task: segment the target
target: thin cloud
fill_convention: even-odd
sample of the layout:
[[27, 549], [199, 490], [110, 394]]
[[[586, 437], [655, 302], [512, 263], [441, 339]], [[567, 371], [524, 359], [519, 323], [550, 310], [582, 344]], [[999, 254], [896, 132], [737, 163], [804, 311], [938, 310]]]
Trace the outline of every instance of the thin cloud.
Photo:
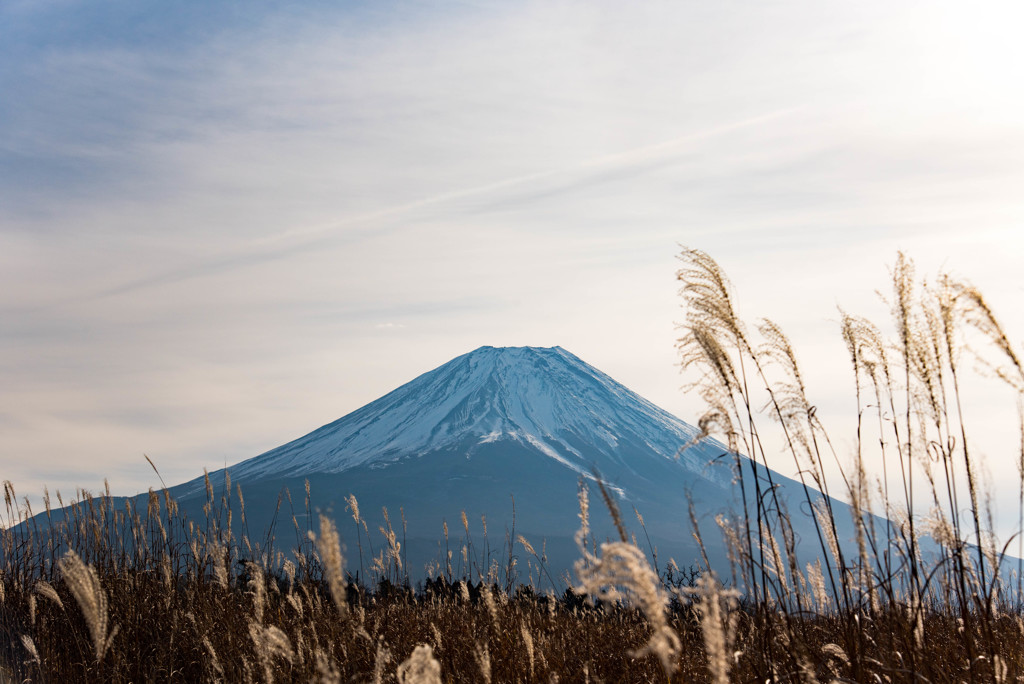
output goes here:
[[674, 255], [680, 242], [711, 251], [733, 278], [743, 310], [777, 319], [804, 349], [822, 406], [837, 402], [845, 368], [830, 356], [835, 302], [855, 311], [871, 306], [897, 246], [919, 257], [922, 272], [944, 259], [976, 281], [1002, 313], [1018, 304], [1024, 101], [1006, 68], [1023, 49], [1019, 41], [982, 45], [989, 20], [952, 21], [967, 12], [939, 2], [924, 18], [917, 3], [874, 0], [839, 6], [796, 0], [736, 10], [712, 3], [530, 2], [437, 8], [402, 6], [402, 13], [340, 5], [282, 10], [193, 5], [184, 13], [141, 3], [131, 15], [161, 35], [119, 35], [120, 8], [65, 1], [44, 12], [22, 2], [15, 23], [1, 21], [0, 194], [13, 198], [0, 207], [0, 339], [4, 352], [0, 404], [8, 478], [36, 481], [38, 463], [52, 463], [49, 477], [86, 460], [100, 473], [148, 453], [171, 460], [183, 476], [275, 446], [384, 394], [417, 374], [481, 344], [561, 344], [670, 410], [691, 419], [701, 407], [680, 392], [673, 350], [677, 309]]

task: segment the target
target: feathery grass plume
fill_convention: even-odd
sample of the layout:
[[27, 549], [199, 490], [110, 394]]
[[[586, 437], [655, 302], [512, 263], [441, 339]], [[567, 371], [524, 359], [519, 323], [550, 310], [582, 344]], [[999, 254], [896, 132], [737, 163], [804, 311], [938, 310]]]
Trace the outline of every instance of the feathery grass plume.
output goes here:
[[840, 565], [842, 562], [838, 543], [831, 522], [830, 514], [823, 499], [817, 499], [813, 505], [813, 512], [820, 528], [825, 536], [828, 548], [835, 562]]
[[224, 670], [217, 653], [212, 643], [207, 635], [204, 635], [202, 639], [202, 643], [209, 657], [207, 661], [210, 667], [220, 678], [224, 678]]
[[587, 486], [581, 477], [578, 487], [578, 496], [580, 527], [575, 535], [576, 545], [585, 551], [586, 547], [586, 539], [589, 534], [589, 496]]
[[383, 577], [386, 573], [387, 567], [384, 560], [384, 550], [382, 549], [378, 556], [373, 557], [371, 566], [374, 573], [379, 576]]
[[52, 602], [56, 604], [59, 608], [64, 609], [64, 605], [60, 597], [52, 585], [44, 580], [38, 580], [35, 584], [33, 589], [35, 593], [48, 599]]
[[264, 671], [264, 681], [270, 684], [274, 681], [273, 675], [275, 658], [280, 658], [284, 660], [290, 665], [294, 663], [295, 654], [290, 641], [281, 629], [275, 626], [264, 627], [255, 621], [249, 623], [249, 634], [254, 644], [257, 656]]
[[164, 552], [161, 558], [160, 570], [165, 593], [165, 602], [168, 608], [173, 597], [172, 588], [173, 579], [172, 575], [171, 560], [169, 554]]
[[535, 656], [535, 646], [533, 637], [525, 622], [521, 620], [520, 628], [529, 667], [529, 679], [534, 680]]
[[95, 568], [83, 562], [74, 551], [68, 551], [58, 563], [62, 578], [76, 600], [84, 616], [92, 639], [97, 664], [101, 661], [119, 630], [117, 625], [108, 633], [108, 598], [100, 583]]
[[668, 679], [676, 668], [675, 660], [681, 650], [680, 640], [675, 631], [669, 626], [666, 613], [667, 599], [657, 575], [650, 567], [643, 552], [633, 544], [621, 541], [601, 543], [599, 556], [590, 553], [584, 546], [579, 547], [583, 557], [575, 562], [575, 570], [580, 583], [574, 590], [607, 601], [622, 601], [640, 608], [652, 627], [652, 633], [647, 643], [635, 652], [635, 658], [650, 654], [658, 658]]
[[727, 332], [741, 347], [750, 348], [746, 341], [746, 334], [733, 307], [731, 293], [732, 287], [730, 281], [714, 259], [704, 252], [696, 249], [684, 248], [679, 258], [685, 265], [676, 272], [676, 279], [683, 283], [680, 294], [690, 307], [690, 319], [705, 323], [716, 331]]
[[[832, 643], [826, 643], [821, 649], [823, 655], [842, 663], [847, 666], [850, 664], [850, 660], [845, 651], [838, 644]], [[835, 668], [830, 666], [834, 673], [838, 675], [838, 673]]]
[[360, 574], [364, 574], [362, 542], [361, 540], [362, 534], [360, 528], [361, 525], [366, 526], [360, 515], [358, 502], [354, 494], [349, 494], [345, 499], [346, 504], [345, 508], [350, 512], [356, 527], [357, 535], [357, 542], [359, 554]]
[[538, 568], [548, 579], [552, 586], [555, 586], [555, 582], [548, 570], [546, 563], [546, 559], [543, 555], [539, 555], [532, 545], [523, 535], [519, 534], [517, 537], [517, 541], [523, 546], [526, 551], [536, 559]]
[[779, 368], [782, 378], [771, 385], [771, 398], [766, 408], [771, 408], [769, 415], [784, 425], [794, 454], [802, 455], [813, 469], [811, 473], [818, 474], [818, 462], [811, 432], [818, 426], [815, 409], [806, 398], [806, 388], [793, 350], [788, 338], [776, 323], [764, 318], [758, 324], [757, 329], [765, 341], [758, 347], [757, 352], [760, 363], [766, 368], [773, 366]]
[[930, 537], [937, 543], [942, 546], [949, 548], [955, 547], [958, 543], [957, 539], [950, 522], [941, 508], [933, 507], [928, 517], [923, 520], [922, 525], [924, 534]]
[[435, 623], [431, 622], [430, 625], [431, 632], [434, 642], [434, 648], [440, 651], [442, 643], [442, 635]]
[[823, 613], [828, 610], [831, 602], [830, 597], [827, 591], [823, 572], [821, 566], [821, 559], [819, 558], [813, 563], [807, 563], [807, 582], [811, 590], [811, 594], [814, 600], [819, 613]]
[[392, 655], [390, 651], [384, 644], [382, 640], [378, 640], [375, 659], [374, 663], [373, 684], [382, 684], [386, 665], [392, 661]]
[[204, 468], [203, 473], [205, 489], [207, 496], [207, 501], [211, 503], [214, 499], [214, 491], [212, 483], [210, 479], [209, 474], [206, 468]]
[[778, 543], [773, 532], [762, 522], [759, 540], [766, 560], [767, 571], [778, 579], [780, 594], [777, 598], [781, 600], [791, 594], [787, 574]]
[[243, 655], [242, 658], [242, 681], [246, 684], [255, 684], [252, 665], [248, 658]]
[[1003, 684], [1008, 680], [1009, 666], [1005, 659], [997, 654], [992, 657], [993, 674], [996, 684]]
[[347, 596], [344, 576], [344, 564], [339, 537], [333, 521], [326, 515], [320, 513], [320, 534], [316, 540], [327, 581], [335, 605], [342, 616], [348, 616]]
[[354, 494], [350, 494], [345, 498], [346, 504], [346, 510], [349, 510], [353, 519], [357, 526], [362, 522], [359, 509], [358, 502]]
[[336, 666], [336, 664], [332, 658], [320, 648], [318, 647], [315, 654], [316, 669], [319, 676], [319, 682], [322, 684], [341, 684], [341, 675]]
[[621, 542], [625, 542], [629, 541], [619, 508], [612, 496], [611, 492], [595, 468], [592, 474], [602, 496], [603, 501], [611, 516]]
[[497, 607], [491, 585], [484, 585], [481, 589], [481, 595], [491, 620], [496, 633], [500, 632], [500, 625]]
[[440, 663], [433, 656], [433, 649], [428, 644], [419, 644], [415, 648], [409, 658], [400, 664], [397, 669], [396, 674], [399, 684], [442, 684]]
[[20, 638], [22, 644], [29, 656], [30, 662], [33, 662], [38, 665], [42, 664], [38, 650], [31, 636], [23, 633]]
[[729, 678], [731, 649], [735, 639], [738, 618], [736, 611], [738, 604], [739, 592], [733, 589], [724, 589], [713, 572], [707, 572], [697, 579], [694, 587], [680, 587], [681, 594], [690, 597], [699, 616], [708, 663], [708, 670], [714, 684], [728, 684]]
[[282, 569], [288, 582], [288, 594], [292, 594], [294, 589], [296, 573], [296, 565], [289, 559], [283, 560]]
[[300, 618], [303, 616], [304, 610], [303, 605], [304, 607], [303, 601], [293, 593], [289, 593], [286, 597], [286, 601], [292, 608]]
[[492, 673], [491, 660], [488, 645], [479, 641], [475, 643], [473, 654], [480, 672], [482, 684], [491, 684], [492, 678]]
[[537, 556], [537, 554], [531, 543], [521, 534], [517, 535], [517, 540], [525, 549], [528, 553], [534, 556]]
[[963, 320], [981, 332], [1006, 358], [1010, 364], [1008, 368], [990, 365], [990, 369], [1000, 378], [1019, 392], [1024, 391], [1024, 365], [994, 313], [979, 290], [967, 283], [957, 282], [952, 285], [961, 308]]
[[216, 585], [223, 589], [227, 589], [229, 584], [229, 579], [226, 561], [227, 549], [218, 542], [212, 541], [208, 548], [208, 554], [212, 564], [212, 576]]
[[386, 525], [379, 527], [379, 531], [388, 543], [388, 562], [387, 567], [390, 568], [393, 562], [396, 572], [396, 580], [402, 571], [401, 543], [397, 541], [397, 535], [392, 526], [387, 508], [382, 506], [383, 517]]
[[246, 564], [250, 577], [248, 584], [252, 591], [253, 601], [253, 613], [258, 624], [262, 625], [264, 612], [267, 597], [266, 592], [266, 583], [263, 569], [253, 561]]

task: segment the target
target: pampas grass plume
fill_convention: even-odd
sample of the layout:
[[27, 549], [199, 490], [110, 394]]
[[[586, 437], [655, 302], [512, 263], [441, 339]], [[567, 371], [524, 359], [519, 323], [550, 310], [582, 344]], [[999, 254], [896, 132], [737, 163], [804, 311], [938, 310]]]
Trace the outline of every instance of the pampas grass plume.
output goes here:
[[433, 656], [433, 650], [431, 646], [426, 644], [419, 644], [415, 648], [409, 658], [398, 666], [396, 674], [399, 684], [441, 684], [441, 669], [440, 664]]

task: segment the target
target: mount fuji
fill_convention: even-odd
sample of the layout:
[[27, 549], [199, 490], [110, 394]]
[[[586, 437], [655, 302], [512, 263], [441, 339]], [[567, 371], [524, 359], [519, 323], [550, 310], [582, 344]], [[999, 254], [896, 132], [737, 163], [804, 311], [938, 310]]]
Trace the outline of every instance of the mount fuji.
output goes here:
[[[402, 543], [406, 566], [412, 579], [423, 578], [427, 564], [445, 568], [443, 524], [454, 530], [452, 544], [457, 565], [465, 513], [474, 543], [479, 549], [486, 524], [492, 549], [502, 548], [506, 534], [523, 535], [540, 552], [545, 549], [550, 577], [562, 577], [579, 555], [572, 536], [579, 525], [577, 491], [581, 478], [591, 483], [599, 473], [632, 528], [639, 528], [633, 510], [642, 515], [649, 541], [640, 533], [641, 546], [656, 550], [662, 563], [671, 557], [683, 568], [700, 558], [689, 520], [687, 498], [692, 499], [712, 563], [727, 573], [729, 564], [713, 517], [741, 505], [727, 448], [712, 440], [695, 441], [698, 431], [560, 347], [481, 347], [422, 375], [373, 402], [298, 439], [229, 468], [210, 473], [210, 480], [219, 493], [227, 480], [242, 487], [250, 539], [268, 539], [276, 533], [275, 546], [286, 549], [292, 513], [301, 527], [316, 528], [317, 510], [333, 515], [348, 547], [349, 570], [360, 568], [355, 548], [357, 532], [346, 508], [346, 496], [355, 495], [363, 517], [375, 532], [386, 508]], [[773, 473], [779, 492], [792, 501], [788, 506], [798, 538], [813, 529], [800, 483]], [[169, 489], [189, 518], [201, 518], [207, 495], [204, 477]], [[592, 527], [598, 538], [616, 536], [608, 514], [592, 495]], [[516, 544], [520, 570], [526, 575], [526, 552]], [[295, 497], [275, 514], [286, 489]], [[308, 480], [310, 503], [308, 510], [302, 502]]]

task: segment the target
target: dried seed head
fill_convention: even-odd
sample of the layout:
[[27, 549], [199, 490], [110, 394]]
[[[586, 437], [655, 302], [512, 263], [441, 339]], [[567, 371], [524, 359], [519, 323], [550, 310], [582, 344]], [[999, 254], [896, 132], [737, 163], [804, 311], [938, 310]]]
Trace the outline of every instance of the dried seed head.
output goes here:
[[257, 623], [262, 624], [263, 620], [264, 609], [266, 605], [266, 586], [265, 577], [262, 569], [254, 561], [247, 564], [250, 576], [248, 583], [252, 591], [253, 599], [254, 613]]
[[480, 670], [482, 684], [491, 684], [492, 678], [491, 661], [488, 647], [486, 643], [482, 644], [477, 642], [474, 648], [474, 657]]
[[373, 684], [382, 684], [383, 680], [384, 670], [385, 666], [392, 660], [392, 654], [382, 642], [378, 642], [374, 668]]
[[662, 589], [658, 576], [651, 568], [643, 552], [632, 544], [620, 541], [603, 543], [600, 547], [600, 555], [591, 554], [585, 547], [581, 548], [584, 557], [576, 562], [575, 569], [580, 582], [575, 591], [610, 601], [623, 601], [640, 608], [653, 628], [653, 632], [647, 644], [633, 654], [637, 657], [649, 654], [656, 655], [669, 678], [676, 668], [675, 660], [682, 649], [678, 636], [668, 624], [666, 610], [668, 598]]
[[440, 663], [434, 658], [431, 646], [424, 644], [419, 644], [408, 659], [399, 665], [396, 672], [399, 684], [441, 684], [441, 670]]
[[735, 637], [738, 617], [735, 610], [738, 605], [739, 592], [734, 589], [724, 589], [712, 572], [700, 577], [693, 588], [682, 588], [681, 592], [690, 596], [699, 615], [711, 677], [714, 684], [728, 684], [731, 664], [729, 656]]
[[346, 587], [344, 577], [344, 562], [341, 550], [340, 540], [334, 522], [328, 516], [320, 514], [320, 533], [317, 539], [317, 544], [333, 601], [341, 615], [347, 616], [348, 610]]
[[535, 646], [533, 637], [531, 633], [524, 622], [521, 622], [520, 627], [525, 649], [527, 656], [531, 681], [534, 677], [535, 657]]
[[93, 643], [97, 663], [101, 661], [118, 631], [116, 626], [108, 633], [108, 598], [101, 585], [95, 569], [81, 560], [74, 551], [69, 551], [58, 563], [62, 576], [84, 615]]
[[350, 511], [354, 521], [358, 525], [362, 522], [359, 511], [358, 502], [354, 494], [351, 494], [345, 498], [346, 504], [346, 509]]
[[210, 546], [209, 554], [212, 562], [213, 578], [215, 583], [223, 589], [227, 589], [229, 581], [226, 560], [225, 561], [227, 550], [217, 542], [213, 542]]
[[34, 642], [29, 635], [23, 634], [20, 639], [29, 656], [29, 661], [37, 664], [41, 664], [41, 660], [38, 651]]
[[34, 592], [48, 599], [62, 609], [64, 608], [63, 602], [52, 585], [42, 579], [36, 582], [34, 588]]
[[211, 667], [220, 677], [224, 677], [224, 671], [217, 654], [211, 642], [207, 636], [203, 636], [202, 642], [209, 655], [208, 661]]

